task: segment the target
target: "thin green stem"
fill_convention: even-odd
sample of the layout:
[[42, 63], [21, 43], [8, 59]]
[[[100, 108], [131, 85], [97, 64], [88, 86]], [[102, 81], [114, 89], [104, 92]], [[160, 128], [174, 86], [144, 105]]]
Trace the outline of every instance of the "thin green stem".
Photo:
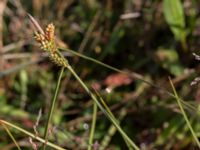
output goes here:
[[97, 106], [95, 102], [93, 105], [93, 112], [92, 123], [90, 133], [89, 141], [88, 150], [92, 150], [93, 141], [95, 128], [96, 124], [97, 114]]
[[22, 150], [21, 149], [14, 137], [5, 124], [2, 124], [2, 125], [12, 140], [18, 149], [18, 150]]
[[[74, 55], [82, 58], [93, 62], [100, 65], [117, 72], [125, 74], [141, 81], [142, 81], [147, 84], [159, 90], [159, 91], [164, 93], [168, 95], [174, 97], [172, 98], [176, 98], [175, 95], [164, 88], [151, 82], [144, 79], [140, 74], [134, 73], [130, 73], [126, 71], [123, 71], [117, 68], [111, 66], [95, 59], [82, 54], [77, 52], [76, 51], [65, 48], [57, 48], [60, 50], [66, 51]], [[187, 103], [181, 99], [180, 99], [181, 101], [184, 105], [184, 107], [188, 107], [193, 110], [196, 111], [196, 108], [195, 108], [191, 105]]]
[[139, 146], [138, 148], [137, 146], [127, 135], [121, 128], [116, 121], [116, 120], [113, 115], [110, 115], [110, 113], [108, 113], [97, 99], [96, 97], [89, 89], [79, 77], [75, 72], [71, 66], [69, 65], [68, 64], [67, 68], [73, 75], [75, 77], [85, 90], [90, 96], [101, 110], [115, 126], [122, 135], [127, 141], [134, 149], [139, 150]]
[[200, 149], [200, 143], [197, 136], [196, 135], [193, 129], [187, 116], [183, 108], [180, 100], [175, 88], [170, 78], [169, 79], [170, 83], [173, 90], [175, 96], [178, 104], [180, 108], [182, 114], [185, 120], [187, 125], [190, 130], [190, 131], [198, 146]]
[[44, 139], [37, 136], [19, 127], [15, 125], [4, 120], [0, 120], [0, 124], [4, 124], [13, 128], [27, 135], [32, 138], [41, 142], [42, 143], [44, 143], [49, 146], [56, 149], [57, 150], [67, 150], [54, 144], [50, 142], [44, 140]]
[[[45, 129], [44, 136], [44, 138], [47, 142], [48, 140], [48, 132], [50, 124], [52, 117], [52, 115], [54, 111], [57, 98], [60, 85], [62, 76], [65, 68], [63, 67], [62, 67], [60, 72], [58, 80], [56, 86], [55, 92], [51, 103], [50, 110], [48, 114], [48, 118]], [[46, 148], [46, 144], [43, 145], [43, 150], [47, 149]]]
[[[111, 140], [111, 139], [114, 135], [116, 133], [117, 129], [112, 123], [109, 129], [108, 130], [106, 135], [105, 133], [105, 135], [100, 145], [101, 145], [99, 149], [99, 150], [103, 150], [106, 149], [106, 148], [109, 144]], [[118, 117], [119, 123], [120, 125], [120, 123], [124, 117], [127, 113], [125, 109], [126, 108], [124, 108], [120, 110], [119, 115], [119, 119]]]
[[[100, 100], [106, 110], [110, 115], [116, 123], [118, 123], [119, 126], [119, 122], [112, 113], [107, 105], [103, 99], [97, 91], [96, 92], [96, 93]], [[129, 142], [128, 140], [127, 142], [126, 135], [125, 137], [122, 133], [122, 137], [124, 138], [125, 142], [126, 143], [128, 148], [130, 149], [128, 150], [132, 150], [132, 148]]]
[[125, 73], [125, 71], [121, 71], [121, 70], [106, 64], [101, 62], [102, 61], [99, 61], [95, 59], [82, 54], [72, 50], [64, 48], [57, 48], [60, 50], [68, 51], [70, 53], [74, 55], [85, 59], [93, 62], [105, 67], [110, 69], [116, 71], [116, 72]]

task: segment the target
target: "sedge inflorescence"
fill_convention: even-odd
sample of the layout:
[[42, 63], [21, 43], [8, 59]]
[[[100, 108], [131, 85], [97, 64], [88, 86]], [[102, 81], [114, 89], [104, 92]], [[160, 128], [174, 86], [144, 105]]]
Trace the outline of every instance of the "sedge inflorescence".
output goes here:
[[48, 24], [46, 28], [44, 33], [36, 32], [35, 31], [35, 35], [34, 37], [36, 41], [40, 44], [40, 48], [45, 51], [49, 52], [49, 56], [52, 61], [57, 65], [60, 66], [67, 67], [68, 64], [66, 59], [63, 57], [61, 55], [58, 51], [58, 49], [56, 45], [55, 38], [55, 26], [51, 23], [49, 24]]

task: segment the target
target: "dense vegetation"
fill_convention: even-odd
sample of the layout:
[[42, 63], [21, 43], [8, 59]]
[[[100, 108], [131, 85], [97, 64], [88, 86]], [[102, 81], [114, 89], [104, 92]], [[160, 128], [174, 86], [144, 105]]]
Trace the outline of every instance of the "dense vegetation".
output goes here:
[[[52, 142], [55, 146], [49, 145], [45, 149], [73, 149], [118, 150], [131, 149], [131, 140], [136, 149], [147, 150], [158, 149], [162, 150], [175, 149], [200, 149], [198, 141], [200, 134], [199, 110], [200, 90], [198, 84], [199, 69], [200, 23], [200, 2], [196, 0], [111, 0], [104, 1], [89, 0], [0, 0], [0, 136], [0, 149], [4, 150], [27, 149], [40, 149], [45, 147], [44, 140]], [[27, 14], [31, 14], [44, 30], [52, 22], [55, 26], [55, 42], [60, 54], [66, 58], [84, 85], [74, 75], [67, 67], [60, 76], [61, 65], [56, 65], [55, 60], [49, 59], [49, 51], [43, 51], [34, 37], [34, 33], [37, 29]], [[53, 97], [57, 100], [48, 124], [48, 118]], [[62, 77], [57, 98], [55, 93], [59, 77]], [[90, 94], [84, 86], [88, 87], [96, 97], [97, 101]], [[94, 132], [94, 138], [91, 133], [92, 124], [96, 121]], [[95, 59], [89, 61], [85, 56]], [[49, 136], [44, 138], [45, 130]], [[174, 83], [170, 84], [169, 76]], [[98, 107], [95, 114], [96, 102]], [[187, 116], [184, 116], [183, 107]], [[81, 53], [84, 57], [78, 57]], [[41, 136], [41, 140], [36, 139]], [[24, 129], [27, 133], [20, 130]]]

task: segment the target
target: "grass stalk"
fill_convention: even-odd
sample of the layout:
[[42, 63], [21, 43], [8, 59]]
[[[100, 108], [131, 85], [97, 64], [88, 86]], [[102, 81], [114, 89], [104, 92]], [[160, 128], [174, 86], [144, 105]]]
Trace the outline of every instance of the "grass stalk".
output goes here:
[[23, 133], [36, 140], [42, 142], [40, 143], [44, 143], [50, 147], [51, 147], [57, 150], [67, 150], [63, 148], [52, 143], [47, 141], [42, 138], [39, 137], [34, 134], [30, 133], [30, 132], [25, 130], [25, 129], [19, 127], [11, 123], [4, 120], [0, 120], [0, 124], [4, 125], [2, 124], [4, 124], [17, 130]]
[[90, 132], [89, 141], [88, 150], [92, 150], [93, 142], [95, 128], [96, 124], [97, 114], [97, 106], [95, 102], [93, 104], [93, 112], [92, 123]]
[[[51, 103], [50, 110], [48, 114], [48, 118], [45, 129], [44, 136], [45, 141], [48, 141], [48, 132], [50, 124], [52, 117], [52, 115], [54, 111], [57, 98], [60, 85], [62, 76], [64, 71], [64, 67], [62, 67], [60, 72], [58, 80], [56, 86], [55, 92]], [[47, 149], [46, 148], [46, 144], [43, 144], [43, 150]]]
[[[110, 110], [109, 108], [103, 99], [97, 91], [96, 92], [96, 93], [98, 96], [102, 104], [106, 110], [117, 124], [120, 126], [119, 123], [120, 125], [120, 121], [118, 121]], [[129, 142], [126, 137], [126, 135], [125, 137], [122, 133], [122, 136], [126, 144], [129, 149], [130, 150], [132, 150], [132, 148]]]
[[3, 128], [4, 128], [12, 140], [16, 146], [18, 150], [22, 150], [21, 149], [19, 145], [10, 131], [5, 124], [2, 123]]
[[68, 52], [74, 55], [85, 59], [93, 62], [100, 65], [112, 70], [117, 71], [115, 72], [125, 73], [125, 71], [121, 71], [121, 70], [106, 64], [101, 62], [102, 61], [99, 61], [95, 59], [82, 54], [73, 50], [72, 50], [65, 48], [59, 48], [59, 50], [63, 50]]
[[[85, 55], [70, 49], [64, 48], [57, 48], [60, 50], [66, 51], [74, 55], [82, 58], [86, 60], [90, 61], [107, 68], [114, 71], [124, 74], [128, 75], [129, 76], [139, 80], [155, 88], [161, 92], [162, 92], [174, 98], [176, 98], [175, 95], [164, 88], [158, 85], [156, 85], [153, 83], [144, 79], [143, 78], [140, 74], [134, 73], [130, 73], [126, 71], [123, 71], [117, 68], [111, 66], [95, 59], [87, 56]], [[190, 104], [186, 102], [180, 98], [181, 103], [183, 104], [185, 108], [188, 108], [194, 110], [192, 111], [196, 111], [196, 108]]]
[[195, 132], [192, 127], [188, 118], [185, 111], [184, 110], [178, 95], [174, 86], [170, 78], [169, 79], [170, 83], [172, 88], [178, 104], [180, 109], [185, 121], [186, 121], [186, 123], [190, 131], [198, 146], [200, 149], [200, 143], [196, 134], [195, 133]]
[[85, 90], [90, 96], [97, 105], [101, 110], [108, 118], [115, 126], [122, 135], [126, 140], [135, 150], [139, 150], [139, 148], [127, 135], [121, 128], [118, 124], [118, 123], [115, 118], [113, 118], [114, 116], [107, 112], [101, 104], [97, 99], [96, 97], [89, 89], [79, 77], [70, 65], [68, 65], [67, 68], [73, 75]]
[[[106, 135], [104, 137], [100, 145], [101, 145], [99, 148], [99, 150], [103, 150], [106, 149], [106, 148], [109, 144], [111, 140], [115, 133], [116, 133], [117, 129], [112, 123], [108, 130]], [[119, 115], [119, 119], [118, 117], [119, 123], [119, 125], [121, 121], [127, 113], [125, 109], [124, 108], [120, 110]]]

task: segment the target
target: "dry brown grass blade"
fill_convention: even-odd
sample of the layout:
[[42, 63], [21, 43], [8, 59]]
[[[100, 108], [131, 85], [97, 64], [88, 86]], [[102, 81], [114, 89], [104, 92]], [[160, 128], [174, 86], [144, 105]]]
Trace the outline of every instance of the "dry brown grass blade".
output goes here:
[[[7, 0], [1, 0], [0, 3], [0, 54], [2, 54], [3, 42], [3, 15], [7, 2]], [[3, 57], [4, 56], [0, 55], [0, 71], [3, 70]]]
[[39, 24], [34, 17], [29, 14], [27, 14], [30, 20], [36, 29], [36, 31], [38, 31], [43, 34], [44, 34], [44, 32], [40, 25]]

